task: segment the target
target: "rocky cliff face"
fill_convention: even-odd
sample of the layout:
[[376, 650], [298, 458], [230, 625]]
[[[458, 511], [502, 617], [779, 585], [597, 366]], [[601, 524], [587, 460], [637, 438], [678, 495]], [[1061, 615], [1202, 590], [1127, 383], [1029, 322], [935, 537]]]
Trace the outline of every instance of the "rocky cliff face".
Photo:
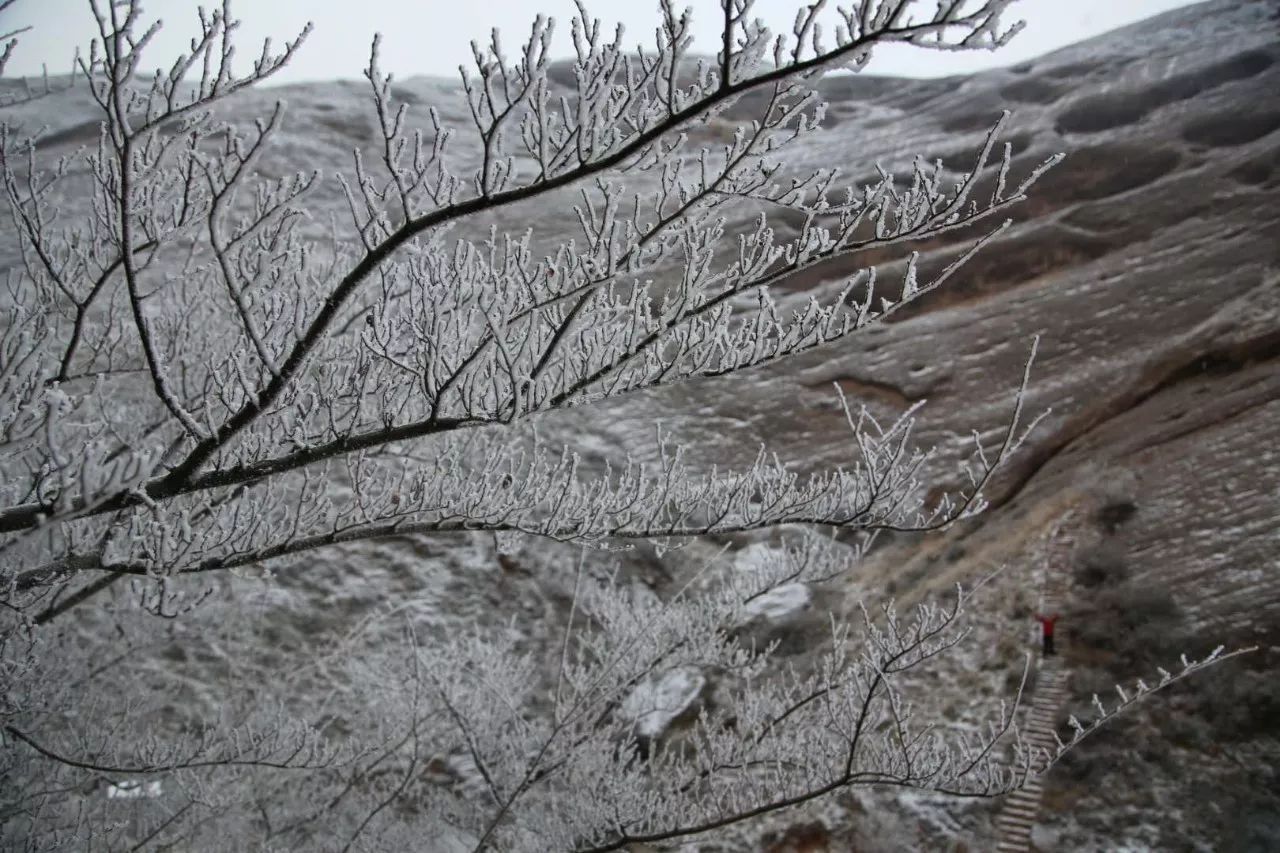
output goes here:
[[[600, 456], [649, 447], [654, 413], [707, 464], [750, 460], [762, 440], [802, 467], [840, 464], [850, 452], [833, 385], [879, 414], [892, 415], [927, 397], [917, 436], [940, 451], [933, 468], [941, 483], [955, 482], [955, 465], [973, 430], [991, 447], [1003, 430], [1034, 335], [1041, 338], [1026, 410], [1051, 411], [991, 489], [992, 509], [977, 520], [930, 537], [887, 541], [854, 573], [852, 587], [915, 599], [1008, 566], [991, 585], [990, 607], [974, 617], [989, 682], [1017, 669], [1044, 572], [1071, 572], [1071, 597], [1061, 622], [1076, 695], [1218, 645], [1258, 645], [1259, 651], [1144, 707], [1051, 772], [1040, 840], [1045, 849], [1263, 850], [1280, 838], [1280, 713], [1275, 675], [1280, 656], [1280, 105], [1280, 13], [1273, 3], [1215, 0], [1170, 13], [1010, 69], [926, 82], [840, 75], [823, 80], [832, 130], [791, 157], [794, 170], [841, 164], [850, 175], [872, 177], [875, 163], [900, 173], [917, 153], [966, 170], [1002, 108], [1013, 111], [1002, 140], [1012, 144], [1015, 180], [1054, 151], [1069, 156], [1033, 189], [1010, 230], [945, 287], [885, 324], [832, 348], [736, 379], [698, 382], [619, 402], [587, 421], [573, 412], [545, 418], [544, 431]], [[487, 539], [456, 537], [433, 542], [389, 541], [318, 554], [304, 572], [280, 577], [270, 591], [239, 580], [174, 635], [197, 635], [239, 602], [252, 601], [268, 654], [236, 665], [266, 681], [294, 650], [347, 630], [390, 596], [413, 602], [434, 621], [464, 624], [508, 607], [527, 611], [529, 625], [555, 624], [570, 580], [544, 571], [571, 556], [546, 543], [500, 559]], [[871, 792], [843, 798], [776, 843], [868, 850], [992, 848], [991, 807]], [[291, 102], [284, 144], [262, 158], [263, 172], [347, 168], [351, 146], [370, 146], [375, 134], [363, 88], [344, 84], [249, 92], [233, 106], [252, 116], [282, 94]], [[31, 107], [32, 117], [51, 125], [45, 145], [70, 147], [98, 136], [86, 99], [78, 95]], [[163, 653], [150, 665], [182, 671], [194, 704], [219, 702], [210, 673], [226, 665], [213, 642], [195, 659]], [[461, 123], [465, 109], [453, 84], [411, 79], [396, 90], [412, 106], [430, 103]], [[547, 240], [574, 225], [563, 205], [545, 204], [495, 214], [494, 223], [519, 231], [534, 213]], [[837, 293], [841, 277], [868, 260], [856, 256], [788, 283], [787, 292]], [[1064, 520], [1074, 545], [1069, 564], [1043, 565], [1039, 542]], [[939, 674], [942, 704], [964, 706], [979, 683], [960, 671]], [[919, 247], [925, 269], [949, 263], [973, 235]], [[634, 558], [635, 573], [660, 589], [681, 565]], [[329, 180], [313, 199], [340, 210], [339, 187]], [[93, 636], [111, 608], [71, 629]], [[12, 240], [0, 239], [0, 268], [13, 265]], [[902, 263], [886, 256], [885, 273]]]

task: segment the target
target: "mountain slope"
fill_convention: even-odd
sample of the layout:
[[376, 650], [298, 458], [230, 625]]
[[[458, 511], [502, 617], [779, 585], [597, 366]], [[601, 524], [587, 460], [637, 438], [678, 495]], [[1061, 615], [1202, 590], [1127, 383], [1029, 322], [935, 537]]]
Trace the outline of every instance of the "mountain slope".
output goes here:
[[[1015, 213], [1015, 225], [949, 284], [888, 323], [828, 349], [733, 379], [691, 383], [611, 403], [586, 416], [572, 411], [540, 418], [539, 430], [596, 458], [651, 454], [654, 417], [704, 465], [749, 462], [763, 441], [801, 469], [844, 463], [851, 452], [833, 386], [887, 418], [926, 398], [917, 436], [940, 452], [931, 469], [942, 484], [958, 484], [957, 462], [975, 430], [990, 447], [1001, 435], [1033, 336], [1041, 337], [1026, 412], [1051, 411], [991, 489], [988, 514], [938, 535], [884, 541], [841, 591], [849, 598], [888, 592], [910, 602], [1004, 566], [973, 619], [978, 657], [938, 673], [935, 701], [958, 714], [1018, 670], [1045, 569], [1039, 543], [1064, 519], [1074, 544], [1063, 630], [1075, 697], [1221, 644], [1261, 646], [1260, 651], [1145, 707], [1086, 745], [1047, 777], [1039, 843], [1046, 849], [1263, 849], [1280, 834], [1276, 671], [1280, 601], [1280, 109], [1280, 12], [1273, 3], [1217, 0], [1160, 16], [1013, 68], [927, 82], [837, 74], [822, 81], [831, 132], [801, 145], [787, 160], [795, 172], [838, 164], [851, 177], [870, 180], [877, 164], [901, 174], [918, 153], [965, 170], [1003, 108], [1014, 111], [1001, 138], [1012, 145], [1014, 181], [1055, 151], [1068, 154]], [[216, 711], [229, 660], [246, 679], [269, 683], [299, 650], [341, 635], [390, 599], [414, 602], [413, 613], [440, 634], [518, 613], [532, 645], [546, 641], [566, 612], [573, 550], [537, 541], [501, 557], [488, 537], [459, 535], [431, 540], [408, 537], [318, 552], [268, 585], [234, 578], [202, 609], [172, 629], [177, 640], [137, 664], [181, 677], [190, 714]], [[811, 843], [873, 851], [993, 847], [995, 806], [870, 791], [815, 810]], [[290, 104], [279, 143], [257, 162], [261, 173], [350, 170], [350, 149], [380, 143], [365, 87], [343, 83], [246, 91], [224, 107], [228, 117], [260, 116], [280, 97]], [[18, 110], [21, 119], [50, 127], [44, 145], [61, 153], [94, 141], [99, 130], [86, 95], [72, 93]], [[493, 224], [517, 232], [535, 221], [539, 241], [568, 238], [577, 225], [564, 196], [500, 210], [469, 226], [473, 235]], [[429, 104], [455, 126], [469, 121], [456, 84], [418, 78], [394, 88], [418, 122]], [[891, 281], [902, 259], [889, 254], [835, 262], [786, 283], [780, 299], [839, 292], [842, 276], [874, 260]], [[703, 551], [659, 561], [647, 553], [617, 556], [634, 576], [662, 591]], [[113, 601], [83, 608], [70, 628], [86, 641], [110, 635]], [[925, 270], [945, 266], [975, 234], [917, 247]], [[320, 213], [345, 208], [339, 184], [327, 178], [310, 199]], [[226, 614], [252, 615], [260, 633], [235, 636]], [[0, 234], [0, 269], [18, 263], [12, 234]], [[355, 655], [395, 641], [390, 628], [364, 637]], [[314, 216], [309, 235], [327, 238], [325, 216]], [[67, 207], [88, 176], [72, 172]], [[204, 647], [188, 659], [181, 638]], [[729, 116], [750, 114], [749, 100]]]

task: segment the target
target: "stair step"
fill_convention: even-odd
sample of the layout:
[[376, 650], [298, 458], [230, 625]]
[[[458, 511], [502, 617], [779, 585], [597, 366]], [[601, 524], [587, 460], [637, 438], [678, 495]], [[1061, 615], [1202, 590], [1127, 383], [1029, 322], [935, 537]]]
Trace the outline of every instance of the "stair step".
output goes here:
[[1036, 804], [1025, 804], [1027, 805], [1007, 806], [1003, 814], [1013, 817], [1022, 817], [1034, 821], [1038, 813], [1038, 809]]
[[999, 816], [997, 820], [1008, 822], [1021, 822], [1029, 824], [1035, 824], [1038, 811], [1034, 809], [1022, 808], [1016, 811], [1005, 808]]
[[997, 819], [998, 821], [1008, 823], [1020, 823], [1033, 826], [1036, 822], [1036, 813], [1012, 813], [1006, 810], [1001, 813]]

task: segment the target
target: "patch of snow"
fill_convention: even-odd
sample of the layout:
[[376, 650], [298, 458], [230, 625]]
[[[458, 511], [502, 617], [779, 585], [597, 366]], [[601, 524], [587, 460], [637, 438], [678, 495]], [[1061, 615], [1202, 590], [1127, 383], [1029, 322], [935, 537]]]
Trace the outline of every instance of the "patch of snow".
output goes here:
[[696, 701], [706, 684], [705, 676], [695, 667], [680, 667], [657, 676], [652, 676], [640, 683], [624, 701], [621, 710], [622, 714], [635, 721], [637, 734], [648, 737], [654, 737], [660, 734]]
[[144, 797], [151, 798], [158, 797], [162, 792], [161, 782], [157, 780], [148, 782], [136, 781], [132, 782], [112, 783], [108, 785], [107, 794], [108, 799], [132, 799]]
[[808, 606], [813, 598], [808, 586], [801, 583], [790, 583], [775, 588], [748, 603], [745, 610], [752, 617], [762, 617], [771, 621], [779, 620]]
[[783, 552], [768, 543], [753, 543], [742, 549], [736, 556], [734, 560], [734, 567], [737, 572], [762, 572], [786, 557]]

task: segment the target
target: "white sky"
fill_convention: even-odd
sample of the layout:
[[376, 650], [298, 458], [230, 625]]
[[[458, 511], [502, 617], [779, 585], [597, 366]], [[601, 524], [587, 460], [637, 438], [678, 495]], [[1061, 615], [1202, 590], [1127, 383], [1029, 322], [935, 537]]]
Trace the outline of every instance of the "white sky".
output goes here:
[[[569, 53], [568, 24], [574, 9], [572, 0], [236, 0], [232, 11], [243, 21], [237, 40], [242, 71], [260, 50], [262, 38], [271, 36], [277, 45], [293, 38], [309, 19], [315, 29], [292, 64], [272, 78], [272, 83], [361, 78], [374, 31], [382, 31], [381, 65], [400, 79], [418, 74], [454, 76], [459, 63], [470, 62], [470, 40], [487, 41], [490, 27], [499, 26], [507, 53], [514, 55], [538, 12], [555, 17], [558, 54]], [[1027, 27], [1010, 45], [998, 52], [945, 53], [902, 48], [878, 51], [868, 70], [872, 73], [924, 77], [963, 73], [1013, 64], [1169, 9], [1189, 4], [1187, 0], [1018, 0], [1009, 20], [1026, 19]], [[34, 29], [22, 35], [17, 53], [6, 70], [6, 77], [39, 73], [41, 62], [48, 62], [50, 74], [68, 71], [75, 46], [86, 46], [96, 33], [87, 0], [19, 0], [0, 16], [0, 33], [29, 25]], [[169, 64], [197, 30], [194, 0], [143, 0], [144, 20], [162, 19], [165, 26], [146, 55], [145, 69]], [[587, 0], [588, 11], [609, 25], [619, 20], [626, 26], [627, 42], [652, 44], [657, 0]], [[684, 0], [694, 10], [696, 51], [714, 53], [719, 0]], [[789, 30], [800, 0], [758, 0], [754, 11], [775, 29]], [[921, 12], [932, 10], [932, 2], [923, 2]], [[218, 5], [220, 0], [205, 0], [206, 7]]]

